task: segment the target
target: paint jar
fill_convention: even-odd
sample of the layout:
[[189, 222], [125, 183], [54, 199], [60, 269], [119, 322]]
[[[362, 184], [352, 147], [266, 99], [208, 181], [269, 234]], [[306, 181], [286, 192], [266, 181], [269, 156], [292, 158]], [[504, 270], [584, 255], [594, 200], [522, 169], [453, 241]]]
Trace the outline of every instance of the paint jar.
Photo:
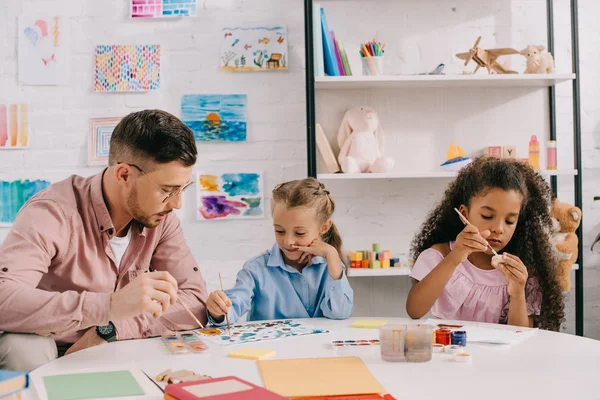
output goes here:
[[432, 360], [433, 344], [431, 339], [433, 334], [434, 326], [425, 324], [420, 324], [415, 326], [409, 326], [407, 330], [404, 343], [405, 345], [405, 353], [406, 361], [411, 362], [426, 362]]
[[547, 170], [556, 170], [557, 168], [557, 142], [554, 140], [550, 140], [547, 144]]
[[451, 344], [453, 345], [457, 345], [461, 346], [466, 347], [467, 343], [467, 335], [466, 331], [452, 331], [451, 334]]
[[379, 327], [380, 346], [381, 356], [383, 360], [391, 362], [401, 362], [406, 361], [405, 352], [405, 337], [407, 329], [407, 325], [387, 324]]
[[441, 328], [440, 329], [436, 330], [436, 338], [435, 342], [438, 344], [446, 345], [450, 345], [451, 343], [451, 329]]

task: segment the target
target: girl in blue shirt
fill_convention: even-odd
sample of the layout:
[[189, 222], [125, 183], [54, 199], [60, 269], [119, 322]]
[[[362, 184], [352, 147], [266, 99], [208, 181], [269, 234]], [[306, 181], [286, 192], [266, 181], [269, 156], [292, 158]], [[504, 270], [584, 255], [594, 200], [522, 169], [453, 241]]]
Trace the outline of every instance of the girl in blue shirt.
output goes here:
[[271, 206], [276, 242], [271, 249], [248, 261], [238, 273], [235, 286], [225, 291], [216, 290], [208, 296], [207, 305], [209, 321], [217, 325], [225, 324], [224, 314], [228, 314], [230, 323], [234, 323], [248, 311], [248, 321], [296, 318], [310, 318], [325, 317], [333, 319], [346, 319], [353, 313], [353, 293], [346, 275], [341, 253], [342, 240], [331, 218], [336, 206], [325, 186], [312, 178], [281, 183], [273, 189]]

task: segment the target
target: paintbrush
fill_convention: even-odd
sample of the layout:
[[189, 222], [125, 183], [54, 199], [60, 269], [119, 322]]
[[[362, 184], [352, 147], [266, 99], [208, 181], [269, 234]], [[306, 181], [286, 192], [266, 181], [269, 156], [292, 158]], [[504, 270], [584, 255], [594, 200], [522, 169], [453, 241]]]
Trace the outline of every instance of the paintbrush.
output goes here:
[[[228, 315], [226, 312], [225, 316], [227, 324], [229, 336], [231, 337], [230, 325]], [[220, 272], [219, 274], [220, 286], [222, 291], [223, 291], [223, 287], [222, 280]]]
[[[457, 208], [454, 208], [454, 209], [459, 216], [462, 222], [466, 225], [471, 225], [467, 218], [463, 216]], [[487, 247], [492, 251], [495, 256], [498, 256], [498, 253], [492, 248], [490, 244], [486, 241]]]
[[188, 307], [184, 304], [182, 300], [178, 297], [177, 300], [189, 314], [200, 327], [202, 329], [204, 329], [204, 327], [202, 323], [198, 320]]

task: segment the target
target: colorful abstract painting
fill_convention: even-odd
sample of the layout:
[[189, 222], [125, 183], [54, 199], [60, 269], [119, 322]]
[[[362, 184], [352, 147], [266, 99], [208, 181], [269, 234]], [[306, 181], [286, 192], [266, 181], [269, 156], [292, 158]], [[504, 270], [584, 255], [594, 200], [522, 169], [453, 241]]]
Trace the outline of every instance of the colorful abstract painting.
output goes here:
[[27, 148], [29, 144], [28, 107], [26, 104], [0, 104], [0, 150], [5, 149], [20, 149]]
[[107, 165], [110, 145], [110, 139], [113, 131], [117, 124], [120, 122], [121, 118], [95, 118], [90, 120], [90, 129], [88, 141], [88, 166]]
[[197, 16], [197, 0], [131, 0], [131, 18], [155, 18], [172, 17]]
[[259, 219], [264, 218], [263, 189], [263, 178], [262, 173], [235, 173], [197, 173], [196, 179], [197, 195], [197, 219], [202, 220], [252, 219]]
[[50, 182], [46, 180], [22, 180], [0, 180], [0, 226], [11, 226], [21, 208], [33, 195], [50, 186]]
[[228, 141], [239, 142], [246, 141], [247, 126], [246, 124], [247, 102], [247, 95], [239, 94], [221, 94], [217, 95], [184, 95], [182, 99], [181, 110], [181, 118], [186, 125], [193, 131], [197, 141]]
[[222, 31], [223, 38], [221, 48], [221, 69], [225, 71], [235, 72], [254, 71], [279, 71], [288, 69], [287, 35], [286, 26], [274, 26], [270, 27], [244, 27], [224, 28]]
[[246, 324], [235, 324], [231, 326], [231, 337], [229, 334], [227, 327], [217, 328], [212, 327], [196, 331], [200, 336], [220, 345], [242, 344], [252, 342], [271, 340], [282, 338], [308, 335], [330, 333], [325, 329], [317, 329], [292, 320], [281, 320], [269, 322], [253, 322]]
[[37, 18], [33, 16], [23, 16], [18, 18], [18, 73], [20, 83], [28, 85], [64, 85], [68, 84], [70, 54], [69, 43], [70, 38], [66, 17], [54, 16], [47, 18]]
[[138, 92], [158, 90], [160, 86], [160, 45], [97, 45], [95, 51], [95, 91], [102, 92]]

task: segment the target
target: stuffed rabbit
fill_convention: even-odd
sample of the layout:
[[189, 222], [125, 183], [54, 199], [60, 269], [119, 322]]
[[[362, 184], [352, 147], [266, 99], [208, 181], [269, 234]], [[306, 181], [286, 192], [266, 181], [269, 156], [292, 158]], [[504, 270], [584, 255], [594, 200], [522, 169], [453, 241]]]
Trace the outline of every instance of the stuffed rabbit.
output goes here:
[[375, 111], [369, 107], [361, 107], [348, 110], [345, 115], [338, 133], [338, 143], [340, 147], [340, 152], [338, 158], [341, 168], [344, 173], [359, 173], [364, 172], [381, 173], [390, 171], [393, 168], [395, 163], [393, 159], [383, 156], [384, 144], [384, 134], [378, 117]]

